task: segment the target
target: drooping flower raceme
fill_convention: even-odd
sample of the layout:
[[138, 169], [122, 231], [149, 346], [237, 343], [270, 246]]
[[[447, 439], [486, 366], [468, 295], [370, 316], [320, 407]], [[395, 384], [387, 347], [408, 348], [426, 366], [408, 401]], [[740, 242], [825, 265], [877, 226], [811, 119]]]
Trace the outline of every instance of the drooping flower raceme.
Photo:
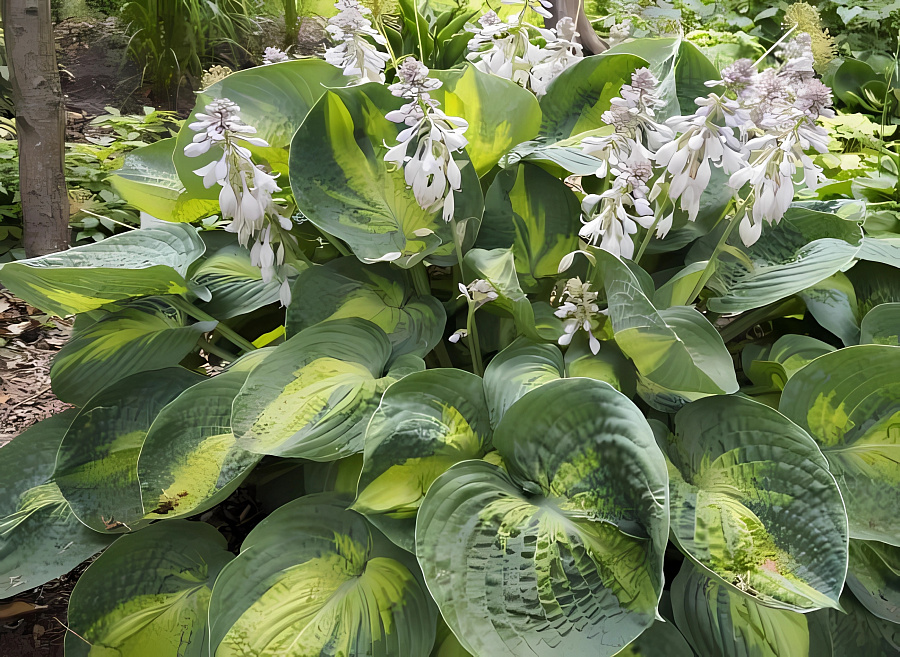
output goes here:
[[579, 61], [583, 58], [582, 46], [575, 41], [578, 35], [574, 21], [568, 17], [563, 17], [558, 22], [556, 28], [552, 31], [555, 36], [554, 40], [548, 40], [545, 47], [540, 51], [541, 57], [533, 66], [531, 70], [531, 87], [537, 96], [545, 94], [548, 85], [565, 70]]
[[428, 77], [429, 69], [413, 58], [406, 58], [397, 69], [399, 81], [389, 87], [391, 94], [409, 100], [402, 107], [385, 114], [388, 120], [408, 126], [397, 135], [398, 144], [389, 149], [384, 160], [403, 168], [406, 182], [411, 188], [419, 206], [428, 211], [435, 211], [442, 206], [444, 221], [451, 221], [455, 209], [454, 192], [461, 190], [461, 171], [453, 156], [453, 152], [459, 152], [469, 143], [463, 134], [469, 126], [464, 119], [446, 115], [440, 108], [438, 102], [430, 97], [430, 92], [440, 87], [442, 83], [436, 79]]
[[465, 30], [475, 33], [468, 43], [469, 52], [467, 58], [481, 71], [511, 80], [522, 86], [527, 86], [532, 65], [539, 59], [538, 53], [539, 48], [530, 42], [530, 25], [520, 24], [518, 16], [509, 17], [508, 22], [502, 21], [494, 11], [489, 11], [478, 20], [480, 28], [467, 23]]
[[296, 241], [289, 232], [293, 225], [286, 211], [272, 196], [280, 190], [275, 177], [254, 165], [250, 150], [244, 145], [267, 146], [267, 141], [253, 136], [257, 130], [240, 120], [240, 108], [229, 99], [218, 99], [211, 102], [189, 127], [198, 133], [185, 149], [185, 155], [192, 157], [203, 155], [214, 147], [222, 147], [222, 157], [194, 171], [203, 178], [204, 187], [209, 188], [216, 184], [220, 185], [219, 203], [223, 219], [232, 219], [226, 230], [237, 234], [239, 244], [250, 247], [252, 264], [260, 268], [263, 280], [267, 282], [277, 276], [283, 280], [280, 292], [282, 306], [290, 303], [290, 287], [285, 277], [278, 274], [285, 258], [285, 248], [292, 248]]
[[763, 221], [772, 224], [779, 222], [792, 202], [795, 190], [794, 177], [798, 170], [803, 170], [803, 181], [808, 189], [815, 190], [823, 177], [822, 171], [805, 152], [812, 149], [820, 153], [828, 152], [828, 133], [815, 122], [821, 116], [834, 116], [829, 107], [831, 100], [830, 90], [816, 78], [803, 81], [793, 105], [783, 107], [780, 112], [766, 117], [771, 129], [748, 141], [745, 147], [751, 158], [749, 166], [730, 176], [729, 185], [737, 191], [749, 182], [751, 192], [744, 205], [739, 230], [743, 243], [748, 246], [760, 239]]
[[382, 35], [372, 27], [371, 21], [367, 17], [372, 11], [355, 0], [339, 0], [334, 4], [340, 13], [329, 19], [326, 29], [337, 45], [325, 50], [325, 61], [342, 69], [345, 76], [353, 78], [353, 83], [375, 82], [384, 83], [385, 79], [384, 70], [386, 63], [390, 59], [390, 55], [377, 49], [373, 43], [385, 45], [386, 41]]
[[709, 183], [713, 166], [723, 169], [727, 173], [733, 173], [744, 167], [746, 163], [741, 144], [735, 136], [734, 129], [745, 130], [750, 123], [749, 115], [736, 102], [713, 93], [704, 98], [696, 98], [698, 109], [693, 115], [674, 117], [667, 121], [667, 125], [681, 135], [676, 139], [660, 147], [655, 156], [656, 165], [665, 167], [667, 175], [657, 181], [657, 185], [668, 181], [668, 196], [674, 203], [680, 199], [680, 208], [688, 213], [688, 219], [694, 222], [699, 211], [701, 195]]
[[583, 329], [587, 334], [590, 348], [593, 354], [598, 354], [600, 347], [600, 341], [596, 335], [605, 322], [605, 318], [596, 301], [598, 296], [597, 292], [592, 291], [590, 282], [584, 283], [577, 277], [568, 280], [564, 290], [561, 295], [561, 303], [554, 314], [563, 320], [564, 333], [558, 340], [559, 344], [564, 346], [570, 344], [576, 332]]
[[652, 166], [649, 160], [636, 153], [626, 162], [611, 168], [611, 173], [615, 176], [611, 188], [601, 194], [587, 194], [582, 203], [583, 214], [580, 236], [588, 242], [619, 257], [632, 259], [634, 252], [634, 243], [631, 236], [637, 232], [637, 224], [649, 229], [653, 222], [653, 211], [647, 198], [650, 190], [647, 183], [652, 175]]

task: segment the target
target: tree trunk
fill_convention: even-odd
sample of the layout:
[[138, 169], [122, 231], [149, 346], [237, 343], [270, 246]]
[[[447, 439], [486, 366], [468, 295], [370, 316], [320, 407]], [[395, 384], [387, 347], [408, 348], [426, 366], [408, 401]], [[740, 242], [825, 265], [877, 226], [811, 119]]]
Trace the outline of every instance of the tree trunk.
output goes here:
[[545, 26], [549, 28], [555, 27], [558, 20], [567, 16], [576, 21], [576, 28], [579, 34], [577, 41], [585, 48], [585, 55], [602, 53], [609, 48], [606, 42], [597, 35], [586, 15], [584, 8], [584, 0], [556, 0], [549, 10], [553, 17], [545, 19]]
[[32, 257], [66, 249], [69, 245], [69, 209], [64, 166], [65, 131], [65, 109], [57, 63], [49, 0], [2, 0], [5, 41], [13, 98], [16, 108], [16, 127], [18, 136], [20, 189], [24, 228], [24, 245], [27, 257]]

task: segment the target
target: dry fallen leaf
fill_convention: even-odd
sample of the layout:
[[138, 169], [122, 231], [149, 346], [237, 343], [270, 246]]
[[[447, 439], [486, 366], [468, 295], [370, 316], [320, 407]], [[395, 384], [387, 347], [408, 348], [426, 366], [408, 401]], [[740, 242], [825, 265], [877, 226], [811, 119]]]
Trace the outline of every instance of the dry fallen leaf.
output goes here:
[[0, 620], [8, 622], [17, 620], [29, 614], [35, 613], [42, 610], [47, 609], [47, 606], [43, 606], [21, 601], [15, 601], [8, 603], [0, 604]]

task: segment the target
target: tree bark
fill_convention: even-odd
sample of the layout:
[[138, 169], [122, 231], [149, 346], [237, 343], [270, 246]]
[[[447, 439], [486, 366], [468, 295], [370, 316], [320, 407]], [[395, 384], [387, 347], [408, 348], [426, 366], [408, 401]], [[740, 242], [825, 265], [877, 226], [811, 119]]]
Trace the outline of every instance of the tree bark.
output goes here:
[[2, 0], [3, 18], [7, 58], [16, 113], [16, 127], [18, 136], [20, 189], [24, 228], [24, 247], [28, 258], [69, 248], [69, 207], [65, 177], [65, 108], [56, 56], [49, 0]]
[[556, 0], [549, 10], [553, 17], [545, 19], [545, 27], [554, 28], [559, 20], [564, 17], [569, 17], [576, 21], [576, 28], [579, 34], [577, 40], [584, 47], [586, 55], [593, 54], [599, 54], [608, 49], [607, 43], [597, 35], [586, 15], [584, 8], [584, 0]]

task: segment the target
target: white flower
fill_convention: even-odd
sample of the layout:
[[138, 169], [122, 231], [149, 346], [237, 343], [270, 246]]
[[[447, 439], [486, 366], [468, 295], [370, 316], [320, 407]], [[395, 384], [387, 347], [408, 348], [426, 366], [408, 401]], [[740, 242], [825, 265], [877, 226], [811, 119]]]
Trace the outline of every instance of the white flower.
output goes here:
[[579, 233], [582, 238], [604, 250], [623, 258], [632, 258], [634, 251], [634, 244], [631, 236], [637, 232], [637, 224], [649, 229], [652, 224], [653, 211], [647, 198], [649, 191], [647, 183], [652, 175], [651, 162], [636, 155], [623, 165], [612, 168], [611, 172], [616, 176], [610, 189], [599, 195], [589, 194], [584, 199], [582, 205], [586, 218], [582, 219], [583, 226]]
[[290, 58], [286, 52], [277, 47], [266, 47], [265, 50], [263, 60], [263, 64], [266, 65], [288, 61]]
[[562, 302], [554, 314], [563, 319], [564, 334], [557, 340], [559, 344], [564, 346], [570, 344], [575, 333], [579, 330], [584, 330], [588, 336], [590, 349], [595, 356], [600, 350], [600, 342], [595, 334], [605, 321], [596, 301], [598, 294], [590, 290], [590, 283], [582, 283], [581, 279], [576, 277], [568, 280], [561, 296]]
[[626, 19], [620, 23], [612, 25], [609, 32], [608, 42], [611, 47], [623, 42], [630, 37], [632, 30], [632, 24], [630, 19]]
[[452, 343], [458, 343], [461, 338], [468, 337], [468, 333], [467, 329], [457, 329], [452, 335], [447, 338]]
[[689, 220], [694, 221], [698, 214], [701, 195], [709, 183], [712, 165], [721, 168], [727, 173], [733, 173], [746, 165], [740, 142], [734, 136], [734, 128], [745, 129], [750, 120], [748, 115], [733, 101], [711, 93], [708, 97], [695, 99], [699, 109], [693, 115], [673, 117], [666, 124], [681, 134], [678, 138], [662, 146], [655, 155], [656, 164], [665, 167], [669, 178], [668, 196], [674, 202], [680, 199], [680, 207], [688, 213]]
[[511, 17], [508, 22], [503, 22], [494, 11], [489, 11], [479, 19], [480, 28], [467, 23], [465, 30], [475, 33], [468, 43], [469, 53], [466, 57], [481, 71], [511, 80], [524, 87], [529, 84], [531, 67], [541, 59], [540, 49], [530, 42], [530, 25], [520, 24], [518, 17]]
[[340, 12], [328, 20], [326, 30], [338, 44], [325, 50], [325, 61], [343, 70], [345, 76], [353, 78], [353, 83], [374, 82], [382, 83], [385, 81], [384, 70], [386, 62], [390, 60], [390, 54], [380, 51], [369, 40], [381, 45], [386, 45], [386, 41], [382, 35], [372, 27], [371, 21], [366, 17], [372, 12], [356, 0], [339, 0], [334, 5]]
[[545, 94], [548, 85], [565, 70], [579, 61], [583, 58], [582, 46], [574, 40], [578, 35], [574, 21], [568, 17], [564, 17], [559, 20], [555, 29], [550, 31], [556, 37], [552, 40], [548, 40], [543, 50], [540, 51], [541, 59], [531, 68], [531, 87], [537, 96]]
[[499, 296], [492, 284], [488, 281], [483, 279], [476, 279], [467, 286], [461, 283], [458, 286], [461, 293], [458, 298], [466, 298], [468, 302], [474, 304], [476, 309], [481, 306], [492, 301], [496, 300]]
[[[241, 245], [247, 247], [251, 242], [250, 255], [252, 264], [260, 268], [263, 281], [268, 282], [278, 276], [285, 259], [285, 245], [291, 249], [297, 242], [290, 232], [292, 224], [286, 210], [272, 196], [280, 190], [275, 177], [253, 164], [250, 150], [238, 142], [259, 146], [268, 145], [263, 139], [249, 136], [255, 133], [255, 129], [241, 121], [238, 106], [226, 99], [218, 99], [207, 105], [204, 112], [196, 115], [198, 120], [188, 126], [198, 133], [185, 149], [185, 154], [190, 157], [205, 154], [214, 144], [222, 149], [222, 157], [194, 171], [203, 178], [204, 185], [208, 188], [215, 184], [220, 185], [219, 202], [222, 218], [231, 221], [224, 229], [236, 234]], [[283, 304], [290, 301], [290, 288], [282, 284], [279, 296]]]
[[429, 69], [413, 58], [407, 58], [398, 68], [399, 81], [389, 87], [393, 95], [409, 99], [408, 103], [385, 114], [388, 120], [408, 126], [397, 135], [398, 143], [389, 149], [384, 159], [403, 168], [405, 181], [412, 190], [418, 204], [423, 210], [433, 211], [442, 205], [444, 221], [451, 221], [455, 207], [454, 192], [461, 190], [461, 171], [452, 154], [461, 150], [469, 143], [463, 134], [469, 126], [463, 118], [449, 116], [440, 110], [438, 102], [430, 98], [429, 92], [440, 87], [440, 81], [428, 77]]

